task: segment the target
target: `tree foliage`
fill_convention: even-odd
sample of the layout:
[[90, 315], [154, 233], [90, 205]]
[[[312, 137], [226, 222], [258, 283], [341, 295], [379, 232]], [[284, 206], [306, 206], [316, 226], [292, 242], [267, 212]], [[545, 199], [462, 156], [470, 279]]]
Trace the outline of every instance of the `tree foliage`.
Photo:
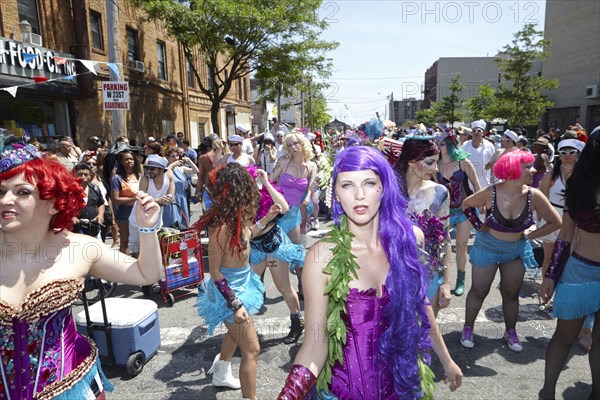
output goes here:
[[430, 108], [418, 110], [415, 115], [416, 122], [424, 124], [426, 127], [430, 127], [440, 122], [441, 116], [440, 107], [440, 103], [432, 102]]
[[[336, 47], [337, 43], [326, 42], [320, 39], [320, 35], [327, 26], [326, 21], [320, 20], [317, 12], [322, 0], [279, 0], [275, 2], [264, 0], [128, 0], [146, 12], [151, 20], [161, 21], [169, 32], [182, 46], [199, 88], [210, 100], [213, 131], [219, 133], [218, 113], [222, 103], [237, 80], [253, 72], [263, 81], [268, 81], [273, 77], [280, 77], [279, 81], [287, 90], [288, 82], [298, 82], [307, 70], [326, 75], [332, 66], [323, 53]], [[207, 71], [198, 69], [202, 65], [206, 65]]]
[[307, 117], [307, 126], [311, 126], [311, 114], [312, 116], [312, 128], [315, 130], [323, 129], [325, 125], [332, 120], [332, 116], [326, 112], [328, 108], [326, 99], [324, 94], [318, 89], [312, 88], [312, 97], [309, 101], [305, 102], [305, 114]]
[[537, 125], [544, 112], [553, 105], [541, 91], [558, 88], [558, 81], [545, 79], [532, 73], [535, 61], [545, 59], [548, 55], [544, 49], [550, 45], [549, 41], [543, 39], [543, 32], [535, 30], [534, 24], [526, 24], [522, 30], [514, 34], [514, 38], [511, 43], [504, 46], [499, 55], [497, 62], [501, 71], [503, 79], [510, 82], [512, 86], [500, 86], [496, 92], [496, 116], [507, 119], [512, 126]]
[[465, 101], [464, 105], [469, 114], [470, 120], [480, 120], [478, 119], [491, 120], [497, 116], [498, 102], [495, 96], [495, 89], [488, 84], [479, 86], [479, 94]]
[[439, 109], [438, 107], [439, 117], [443, 120], [449, 122], [449, 127], [456, 121], [462, 120], [463, 116], [461, 109], [463, 101], [460, 95], [465, 86], [461, 82], [461, 75], [459, 74], [452, 77], [450, 84], [448, 86], [449, 95], [443, 97], [439, 103]]

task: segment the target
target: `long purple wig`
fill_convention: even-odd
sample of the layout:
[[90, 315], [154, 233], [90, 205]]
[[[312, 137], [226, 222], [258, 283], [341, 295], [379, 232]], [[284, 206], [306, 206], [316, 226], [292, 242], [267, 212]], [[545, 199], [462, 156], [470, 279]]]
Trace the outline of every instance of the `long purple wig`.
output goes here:
[[379, 213], [379, 236], [390, 266], [386, 281], [386, 285], [390, 298], [390, 303], [385, 312], [390, 327], [382, 334], [379, 343], [379, 351], [386, 364], [392, 367], [394, 380], [394, 388], [400, 398], [420, 398], [420, 382], [417, 363], [418, 357], [422, 353], [428, 362], [428, 351], [432, 345], [428, 334], [430, 327], [425, 309], [426, 296], [424, 268], [419, 260], [415, 237], [412, 224], [405, 214], [407, 199], [401, 195], [396, 176], [391, 166], [381, 152], [371, 147], [357, 146], [344, 149], [335, 160], [332, 179], [333, 187], [332, 218], [339, 227], [340, 217], [345, 213], [340, 203], [335, 200], [335, 183], [339, 173], [366, 170], [371, 170], [378, 175], [382, 183], [383, 191]]

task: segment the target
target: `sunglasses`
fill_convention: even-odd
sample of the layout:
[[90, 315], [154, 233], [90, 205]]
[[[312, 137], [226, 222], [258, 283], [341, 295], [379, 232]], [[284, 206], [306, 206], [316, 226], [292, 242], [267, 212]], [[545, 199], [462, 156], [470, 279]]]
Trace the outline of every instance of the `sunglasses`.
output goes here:
[[481, 129], [474, 129], [473, 132], [481, 132], [482, 134], [483, 130]]
[[87, 162], [86, 164], [88, 164], [90, 166], [97, 166], [97, 163], [91, 163]]
[[238, 142], [234, 142], [236, 143], [229, 143], [227, 144], [231, 147], [239, 146], [242, 144]]
[[580, 151], [576, 150], [559, 150], [559, 154], [562, 155], [574, 155], [578, 153]]

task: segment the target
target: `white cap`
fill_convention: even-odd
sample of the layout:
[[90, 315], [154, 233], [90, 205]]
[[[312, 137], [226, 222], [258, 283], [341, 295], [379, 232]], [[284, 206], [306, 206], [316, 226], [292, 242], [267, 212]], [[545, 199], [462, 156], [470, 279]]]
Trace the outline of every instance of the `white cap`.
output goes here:
[[503, 134], [504, 135], [508, 137], [514, 142], [516, 143], [519, 139], [519, 137], [516, 133], [508, 129], [504, 131]]
[[285, 136], [285, 131], [281, 130], [279, 130], [274, 134], [277, 136], [281, 136], [281, 137]]
[[154, 142], [157, 140], [153, 137], [151, 136], [147, 138], [148, 142]]
[[265, 140], [269, 140], [274, 142], [275, 141], [274, 136], [270, 133], [265, 133], [263, 136], [263, 141]]
[[244, 139], [244, 138], [238, 135], [229, 135], [228, 137], [228, 141], [231, 142], [236, 142], [243, 143]]
[[250, 130], [246, 129], [240, 125], [237, 125], [236, 128], [236, 130], [238, 130], [244, 133], [248, 133], [248, 131]]
[[471, 123], [471, 128], [474, 129], [478, 128], [483, 130], [485, 131], [486, 126], [486, 122], [483, 120], [476, 120]]
[[585, 146], [585, 143], [577, 139], [564, 139], [559, 142], [558, 146], [558, 150], [561, 150], [562, 148], [569, 147], [574, 148], [581, 152]]

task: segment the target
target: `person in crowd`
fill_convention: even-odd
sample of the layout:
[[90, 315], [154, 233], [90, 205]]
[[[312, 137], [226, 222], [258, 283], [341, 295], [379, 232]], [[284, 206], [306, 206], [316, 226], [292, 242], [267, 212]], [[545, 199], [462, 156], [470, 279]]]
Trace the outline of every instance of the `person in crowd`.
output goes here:
[[516, 147], [516, 143], [518, 140], [518, 135], [514, 132], [508, 129], [503, 132], [501, 137], [500, 144], [500, 149], [496, 150], [493, 156], [490, 160], [486, 165], [485, 168], [490, 171], [490, 183], [493, 184], [500, 182], [494, 175], [493, 168], [498, 159], [503, 155], [505, 151], [515, 149]]
[[67, 170], [71, 171], [78, 162], [81, 151], [77, 152], [76, 147], [72, 141], [71, 137], [64, 137], [60, 138], [56, 155], [59, 161]]
[[181, 140], [181, 145], [180, 147], [184, 150], [185, 156], [191, 160], [194, 164], [196, 164], [198, 155], [196, 151], [191, 147], [190, 148], [190, 143], [189, 139], [185, 138]]
[[175, 189], [175, 196], [172, 205], [166, 205], [163, 209], [163, 225], [167, 227], [179, 226], [180, 228], [189, 227], [190, 215], [186, 195], [186, 186], [188, 183], [186, 174], [197, 174], [199, 171], [195, 163], [185, 156], [182, 157], [177, 147], [167, 147], [165, 151], [165, 157], [169, 163], [168, 170], [172, 172]]
[[284, 137], [286, 134], [283, 130], [279, 130], [275, 132], [275, 138], [276, 140], [275, 147], [277, 150], [277, 159], [279, 159], [285, 156], [285, 152]]
[[[273, 173], [273, 180], [283, 192], [285, 198], [290, 206], [290, 210], [279, 220], [279, 224], [285, 233], [287, 233], [293, 243], [306, 246], [306, 236], [301, 236], [301, 227], [302, 219], [300, 211], [300, 205], [307, 206], [310, 199], [310, 188], [315, 178], [316, 174], [315, 165], [311, 160], [312, 154], [308, 140], [300, 133], [290, 133], [285, 138], [286, 156], [278, 160]], [[296, 271], [299, 281], [298, 293], [301, 299], [303, 295], [301, 275], [302, 273], [301, 265], [296, 265]]]
[[129, 230], [129, 217], [133, 208], [133, 205], [136, 201], [136, 194], [139, 190], [139, 183], [141, 176], [141, 165], [138, 159], [132, 151], [128, 150], [124, 150], [117, 154], [117, 167], [116, 172], [111, 181], [111, 195], [113, 204], [117, 207], [115, 218], [117, 222], [120, 236], [120, 245], [119, 250], [123, 253], [128, 254], [129, 240], [130, 233]]
[[177, 132], [176, 137], [176, 143], [177, 147], [182, 147], [182, 143], [185, 137], [183, 132]]
[[202, 192], [201, 196], [203, 205], [203, 209], [205, 212], [211, 207], [211, 201], [205, 186], [206, 184], [206, 179], [208, 175], [218, 163], [224, 153], [227, 149], [222, 140], [218, 138], [212, 138], [210, 136], [204, 139], [203, 144], [209, 150], [200, 156], [197, 163], [198, 169], [197, 190]]
[[103, 242], [105, 242], [109, 231], [112, 238], [112, 247], [119, 247], [119, 235], [117, 222], [114, 217], [115, 214], [110, 189], [110, 183], [105, 180], [104, 175], [104, 165], [108, 151], [103, 148], [99, 148], [95, 160], [89, 158], [86, 162], [91, 167], [94, 174], [92, 181], [97, 186], [99, 187], [105, 200], [104, 226], [101, 229], [101, 238]]
[[517, 149], [520, 150], [528, 152], [532, 152], [528, 149], [529, 144], [529, 140], [525, 136], [521, 135], [519, 135], [516, 145]]
[[456, 296], [462, 296], [464, 292], [467, 256], [467, 244], [472, 228], [471, 224], [462, 211], [462, 203], [465, 198], [472, 194], [471, 185], [477, 193], [480, 189], [478, 177], [472, 164], [469, 160], [470, 155], [459, 147], [457, 138], [453, 131], [436, 136], [436, 140], [440, 149], [440, 158], [438, 164], [439, 171], [436, 175], [436, 181], [448, 189], [450, 196], [450, 205], [449, 229], [456, 229], [456, 257], [457, 275], [455, 289], [451, 292]]
[[277, 289], [281, 294], [290, 312], [291, 326], [290, 331], [283, 341], [286, 345], [295, 343], [300, 337], [304, 330], [304, 320], [302, 319], [298, 295], [291, 285], [288, 264], [292, 263], [303, 264], [305, 252], [304, 248], [298, 244], [293, 244], [275, 220], [264, 226], [260, 221], [268, 212], [273, 204], [279, 207], [279, 215], [284, 215], [289, 211], [289, 207], [279, 188], [269, 182], [267, 172], [252, 166], [247, 167], [250, 174], [257, 182], [261, 196], [258, 211], [255, 218], [257, 226], [260, 230], [260, 235], [251, 240], [250, 264], [254, 272], [263, 278], [267, 265]]
[[95, 136], [88, 137], [87, 142], [86, 140], [87, 148], [84, 152], [83, 151], [79, 157], [79, 161], [85, 161], [84, 158], [86, 151], [90, 152], [97, 153], [97, 152], [101, 145], [102, 141], [99, 137], [94, 135]]
[[565, 206], [563, 216], [563, 223], [554, 246], [550, 265], [545, 274], [540, 293], [543, 301], [549, 302], [554, 292], [553, 316], [557, 319], [557, 327], [546, 351], [546, 359], [544, 385], [539, 395], [539, 399], [554, 399], [557, 381], [566, 364], [571, 346], [577, 337], [587, 315], [591, 314], [596, 315], [592, 333], [592, 342], [589, 358], [592, 380], [592, 390], [589, 399], [600, 399], [600, 323], [600, 245], [600, 168], [600, 127], [597, 127], [591, 134], [580, 155], [566, 186]]
[[[476, 170], [480, 187], [484, 188], [490, 185], [490, 173], [488, 164], [492, 158], [495, 152], [494, 146], [489, 142], [483, 139], [486, 123], [482, 120], [481, 120], [471, 122], [472, 132], [472, 139], [463, 144], [461, 147], [465, 152], [471, 155], [470, 160]], [[475, 190], [472, 186], [471, 190]]]
[[427, 277], [427, 297], [431, 303], [433, 311], [436, 316], [439, 310], [448, 306], [451, 298], [450, 287], [450, 273], [448, 221], [450, 196], [446, 187], [431, 180], [437, 173], [437, 164], [439, 156], [439, 148], [431, 136], [420, 137], [415, 136], [404, 141], [400, 157], [395, 166], [399, 179], [400, 190], [409, 200], [406, 212], [409, 217], [423, 232], [425, 236], [423, 249], [427, 254], [425, 264], [429, 269], [429, 273]]
[[255, 153], [253, 157], [257, 162], [257, 166], [261, 169], [267, 172], [268, 176], [271, 177], [277, 161], [277, 150], [275, 146], [275, 139], [273, 135], [267, 132], [263, 135], [261, 143], [255, 147]]
[[162, 152], [163, 148], [159, 142], [155, 141], [150, 141], [143, 147], [145, 155], [148, 156], [152, 154], [160, 156], [162, 156]]
[[[530, 240], [536, 239], [559, 229], [561, 222], [560, 217], [543, 194], [538, 190], [530, 187], [534, 172], [533, 166], [534, 156], [528, 152], [514, 150], [505, 152], [496, 163], [494, 167], [494, 175], [503, 182], [485, 188], [466, 198], [462, 204], [464, 213], [478, 232], [470, 252], [470, 262], [472, 266], [472, 284], [467, 296], [465, 316], [465, 322], [460, 341], [465, 348], [474, 348], [473, 329], [475, 320], [489, 291], [498, 269], [501, 277], [500, 287], [505, 326], [504, 338], [512, 351], [519, 352], [524, 350], [516, 330], [519, 308], [519, 292], [524, 276], [525, 268], [537, 268]], [[540, 227], [527, 235], [526, 231], [535, 223], [533, 216], [534, 212], [546, 221], [545, 225]], [[475, 208], [485, 207], [487, 211], [485, 223], [480, 220]]]
[[94, 173], [91, 166], [86, 163], [83, 162], [76, 164], [72, 172], [76, 177], [80, 179], [80, 184], [83, 190], [85, 197], [84, 196], [85, 207], [80, 212], [74, 227], [73, 231], [79, 233], [85, 234], [94, 237], [99, 237], [100, 227], [104, 225], [105, 200], [99, 187], [92, 183]]
[[427, 352], [432, 346], [438, 355], [453, 391], [462, 384], [462, 372], [449, 355], [440, 334], [426, 296], [424, 269], [420, 262], [417, 242], [423, 240], [423, 234], [405, 215], [407, 200], [400, 192], [394, 171], [381, 153], [375, 149], [364, 146], [354, 146], [343, 150], [335, 161], [333, 176], [333, 196], [332, 215], [336, 225], [329, 239], [321, 240], [309, 249], [305, 262], [304, 285], [306, 292], [305, 312], [307, 324], [317, 330], [310, 335], [306, 335], [278, 399], [316, 399], [318, 395], [327, 398], [378, 399], [413, 398], [426, 384], [418, 372], [420, 366], [426, 370]]
[[254, 165], [256, 164], [255, 159], [250, 155], [246, 153], [242, 150], [244, 139], [242, 136], [236, 135], [229, 135], [227, 143], [229, 149], [231, 153], [224, 154], [220, 159], [218, 165], [230, 163], [237, 163], [243, 166]]
[[[3, 382], [0, 386], [0, 397], [8, 399], [105, 399], [105, 392], [113, 388], [102, 372], [97, 348], [93, 341], [77, 333], [71, 307], [84, 287], [84, 279], [88, 274], [105, 280], [139, 285], [157, 281], [160, 277], [160, 251], [157, 237], [152, 228], [158, 215], [158, 207], [151, 197], [139, 192], [136, 196], [142, 233], [142, 246], [145, 254], [138, 261], [109, 250], [96, 238], [71, 232], [73, 220], [85, 205], [83, 189], [75, 177], [58, 162], [45, 158], [32, 146], [11, 139], [0, 146], [0, 243], [16, 243], [18, 251], [7, 250], [7, 246], [0, 246], [2, 265], [0, 269], [0, 346], [3, 350], [3, 360], [0, 366]], [[94, 257], [90, 257], [90, 249], [96, 249]]]
[[538, 189], [543, 178], [546, 174], [550, 165], [550, 158], [549, 141], [541, 136], [534, 142], [533, 147], [533, 153], [535, 157], [534, 163], [534, 167], [536, 171], [533, 178], [532, 188], [533, 187]]
[[472, 129], [468, 128], [464, 126], [462, 126], [458, 129], [459, 139], [459, 144], [461, 148], [464, 144], [465, 144], [470, 140], [472, 139]]
[[[208, 326], [208, 331], [211, 335], [215, 328], [223, 322], [228, 330], [222, 342], [220, 352], [215, 358], [209, 373], [213, 374], [212, 385], [237, 389], [241, 387], [243, 398], [256, 400], [256, 367], [260, 349], [259, 340], [251, 316], [259, 311], [263, 303], [264, 287], [258, 275], [253, 272], [249, 265], [250, 248], [249, 241], [260, 234], [261, 229], [254, 221], [259, 202], [259, 193], [255, 182], [245, 168], [234, 162], [217, 168], [208, 175], [207, 186], [214, 204], [194, 226], [198, 231], [208, 227], [210, 276], [203, 283], [203, 290], [199, 291], [197, 304], [198, 314]], [[240, 370], [240, 379], [234, 378], [231, 371], [231, 358], [239, 345], [242, 355]], [[267, 226], [279, 213], [279, 205], [274, 205], [259, 221], [260, 226]]]

